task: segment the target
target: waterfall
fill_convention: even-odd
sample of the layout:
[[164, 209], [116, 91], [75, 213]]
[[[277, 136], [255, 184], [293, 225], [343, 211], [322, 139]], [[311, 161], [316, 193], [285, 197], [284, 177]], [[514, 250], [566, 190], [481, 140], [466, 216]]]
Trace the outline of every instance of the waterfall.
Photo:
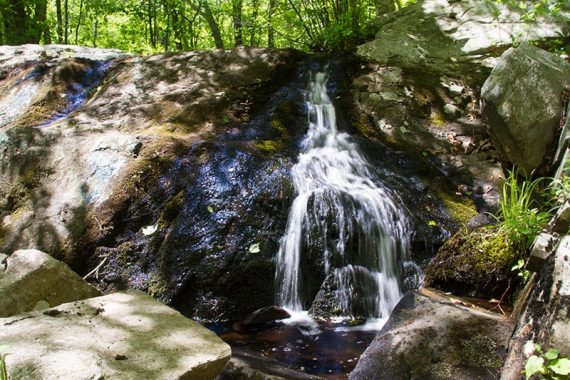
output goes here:
[[322, 254], [325, 275], [333, 278], [336, 285], [335, 295], [344, 316], [359, 314], [373, 318], [386, 318], [402, 296], [401, 283], [401, 268], [409, 250], [409, 235], [407, 219], [404, 210], [398, 206], [398, 198], [388, 189], [384, 187], [347, 133], [340, 133], [337, 129], [335, 108], [327, 93], [327, 77], [325, 73], [318, 73], [312, 76], [307, 93], [307, 104], [309, 112], [309, 129], [303, 141], [298, 162], [292, 169], [292, 181], [297, 194], [289, 214], [287, 227], [280, 244], [276, 278], [278, 286], [277, 303], [292, 311], [303, 311], [303, 304], [312, 301], [302, 299], [301, 290], [310, 273], [303, 273], [300, 266], [305, 247], [310, 245], [315, 234], [328, 243], [324, 246]]

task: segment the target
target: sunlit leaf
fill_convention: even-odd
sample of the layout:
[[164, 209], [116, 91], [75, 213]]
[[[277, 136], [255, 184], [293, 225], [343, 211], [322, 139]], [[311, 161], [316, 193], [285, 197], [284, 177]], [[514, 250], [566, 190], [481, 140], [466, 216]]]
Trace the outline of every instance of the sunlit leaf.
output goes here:
[[570, 373], [570, 359], [564, 358], [559, 358], [561, 359], [557, 359], [550, 363], [549, 368], [551, 370], [555, 373], [559, 375], [569, 375]]
[[533, 375], [537, 373], [543, 373], [545, 372], [544, 363], [544, 359], [535, 355], [531, 355], [528, 359], [525, 365], [525, 370], [524, 370], [526, 377], [526, 379], [528, 379]]
[[143, 227], [142, 230], [143, 235], [148, 236], [149, 236], [155, 233], [158, 229], [158, 225], [148, 225], [150, 226]]
[[554, 348], [550, 348], [544, 355], [544, 357], [550, 361], [554, 360], [554, 359], [558, 358], [559, 354], [560, 354], [559, 350], [558, 350]]
[[251, 245], [250, 244], [249, 251], [251, 253], [258, 253], [260, 252], [260, 248], [259, 243], [255, 243]]

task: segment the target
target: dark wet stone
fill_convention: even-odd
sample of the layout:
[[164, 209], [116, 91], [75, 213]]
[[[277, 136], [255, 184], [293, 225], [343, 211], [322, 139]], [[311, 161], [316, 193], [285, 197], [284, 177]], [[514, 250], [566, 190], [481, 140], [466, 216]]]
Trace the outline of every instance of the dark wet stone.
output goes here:
[[243, 325], [247, 327], [262, 324], [264, 324], [288, 318], [291, 316], [285, 309], [277, 306], [269, 306], [257, 310], [251, 314], [244, 320]]

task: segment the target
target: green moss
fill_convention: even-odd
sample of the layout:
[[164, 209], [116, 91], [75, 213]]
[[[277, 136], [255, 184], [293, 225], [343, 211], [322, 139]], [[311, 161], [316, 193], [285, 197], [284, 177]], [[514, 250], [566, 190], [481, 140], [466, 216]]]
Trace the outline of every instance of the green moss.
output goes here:
[[163, 208], [162, 212], [158, 220], [158, 225], [162, 228], [168, 227], [180, 211], [184, 203], [185, 195], [185, 191], [180, 191], [165, 204]]
[[276, 118], [272, 119], [271, 124], [272, 128], [276, 130], [279, 134], [281, 138], [285, 139], [289, 139], [290, 135], [288, 130], [283, 123], [282, 119], [280, 119]]
[[148, 284], [148, 288], [147, 290], [148, 294], [155, 298], [159, 297], [165, 293], [168, 290], [167, 283], [164, 278], [160, 275], [155, 273], [151, 275]]
[[360, 113], [354, 122], [355, 126], [359, 133], [363, 136], [371, 139], [375, 137], [375, 131], [373, 126], [368, 118], [364, 113]]
[[501, 368], [503, 363], [502, 359], [497, 353], [497, 343], [487, 336], [479, 334], [472, 336], [469, 340], [461, 342], [461, 356], [463, 361], [472, 367], [479, 368], [484, 368], [492, 370], [496, 370]]
[[283, 143], [278, 141], [272, 140], [262, 140], [254, 143], [255, 148], [265, 153], [270, 154], [275, 154], [279, 149], [280, 151], [283, 147]]
[[440, 111], [432, 109], [432, 111], [430, 115], [430, 120], [431, 124], [441, 128], [443, 128], [446, 124], [444, 116]]
[[448, 193], [443, 190], [439, 190], [437, 194], [440, 200], [443, 204], [450, 217], [457, 223], [463, 225], [470, 221], [472, 218], [478, 214], [473, 200], [469, 198], [464, 196], [452, 195]]
[[131, 262], [131, 258], [134, 251], [134, 243], [133, 243], [129, 241], [123, 243], [119, 245], [118, 250], [117, 257], [118, 263], [122, 266], [126, 266]]

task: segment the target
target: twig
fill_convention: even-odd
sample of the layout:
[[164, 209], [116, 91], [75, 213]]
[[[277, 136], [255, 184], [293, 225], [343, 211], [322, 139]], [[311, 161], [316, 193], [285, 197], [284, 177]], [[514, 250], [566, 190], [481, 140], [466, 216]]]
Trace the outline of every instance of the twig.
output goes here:
[[93, 270], [83, 277], [84, 281], [85, 280], [91, 276], [92, 274], [96, 273], [96, 277], [98, 280], [98, 271], [106, 262], [108, 258], [108, 255], [105, 255], [103, 259]]
[[498, 308], [505, 317], [507, 315], [501, 307], [501, 304], [504, 298], [510, 289], [511, 285], [511, 279], [509, 279], [508, 285], [506, 289], [499, 300], [496, 306], [491, 309], [492, 310], [496, 308]]

